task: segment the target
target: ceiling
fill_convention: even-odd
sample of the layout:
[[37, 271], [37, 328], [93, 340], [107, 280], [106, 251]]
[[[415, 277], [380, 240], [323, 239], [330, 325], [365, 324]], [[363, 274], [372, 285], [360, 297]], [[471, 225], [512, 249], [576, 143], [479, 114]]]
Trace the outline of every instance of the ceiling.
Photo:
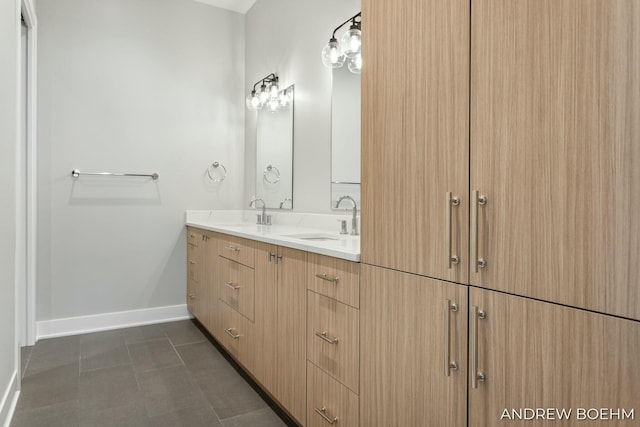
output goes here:
[[248, 10], [252, 7], [256, 0], [194, 0], [196, 1], [217, 7], [226, 9], [245, 14]]

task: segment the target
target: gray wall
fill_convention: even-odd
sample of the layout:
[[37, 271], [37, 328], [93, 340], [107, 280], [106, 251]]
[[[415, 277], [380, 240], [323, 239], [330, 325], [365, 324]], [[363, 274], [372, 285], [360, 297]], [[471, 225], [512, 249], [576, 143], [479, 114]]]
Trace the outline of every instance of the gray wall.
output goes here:
[[[301, 212], [330, 212], [331, 169], [330, 164], [331, 140], [331, 70], [324, 67], [321, 61], [321, 52], [335, 27], [360, 10], [360, 0], [258, 0], [246, 15], [246, 61], [245, 98], [257, 80], [272, 72], [279, 74], [281, 88], [295, 83], [294, 144], [294, 210]], [[246, 170], [245, 202], [255, 191], [255, 114], [247, 111], [245, 124]], [[337, 34], [342, 35], [344, 29]]]
[[[15, 172], [17, 133], [17, 67], [19, 39], [16, 0], [0, 0], [0, 71], [0, 237], [0, 400], [4, 395], [17, 367], [16, 353], [17, 343], [16, 331], [15, 254], [15, 227], [16, 223], [15, 212], [16, 207], [15, 200], [16, 179]], [[0, 407], [0, 423], [3, 423], [2, 410], [8, 409]], [[9, 396], [9, 401], [5, 404], [10, 405], [12, 396]]]
[[[185, 209], [237, 209], [243, 204], [244, 172], [244, 15], [188, 0], [38, 0], [39, 39], [38, 84], [39, 183], [37, 320], [44, 320], [174, 305], [185, 303], [186, 274], [184, 216]], [[81, 177], [73, 181], [69, 175], [73, 168], [88, 171], [159, 173], [159, 181], [140, 178]], [[203, 175], [213, 160], [223, 163], [229, 171], [223, 184], [209, 184]]]

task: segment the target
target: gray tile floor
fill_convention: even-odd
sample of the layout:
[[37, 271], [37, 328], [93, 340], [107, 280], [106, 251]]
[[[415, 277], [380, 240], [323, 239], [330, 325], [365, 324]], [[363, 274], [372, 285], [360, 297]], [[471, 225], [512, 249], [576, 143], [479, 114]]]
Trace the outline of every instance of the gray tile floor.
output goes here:
[[67, 337], [41, 340], [35, 346], [22, 348], [22, 390], [11, 427], [30, 426], [62, 427], [74, 426], [213, 426], [236, 427], [245, 426], [268, 427], [285, 425], [266, 403], [234, 369], [191, 321], [174, 322]]

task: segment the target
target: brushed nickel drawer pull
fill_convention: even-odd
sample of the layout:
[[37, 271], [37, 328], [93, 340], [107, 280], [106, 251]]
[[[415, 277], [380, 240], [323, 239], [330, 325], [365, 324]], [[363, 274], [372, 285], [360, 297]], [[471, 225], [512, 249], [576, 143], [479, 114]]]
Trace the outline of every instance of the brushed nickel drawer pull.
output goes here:
[[194, 264], [196, 264], [196, 262], [191, 260], [189, 260], [189, 263], [193, 265]]
[[445, 238], [446, 246], [446, 259], [448, 269], [451, 269], [453, 264], [458, 264], [460, 260], [458, 256], [452, 254], [452, 206], [456, 206], [456, 207], [460, 205], [460, 201], [459, 197], [453, 197], [451, 192], [446, 192], [446, 212], [445, 216], [446, 222], [445, 230], [446, 234]]
[[451, 304], [451, 301], [445, 298], [444, 303], [444, 360], [444, 373], [448, 378], [451, 369], [456, 370], [458, 369], [458, 363], [454, 360], [450, 360], [450, 311], [457, 312], [458, 310], [458, 304]]
[[234, 339], [236, 339], [236, 340], [240, 338], [240, 335], [237, 335], [233, 333], [233, 328], [224, 328], [225, 332]]
[[339, 280], [339, 277], [335, 276], [336, 277], [330, 277], [325, 273], [319, 273], [314, 276], [316, 277], [326, 281], [333, 282], [337, 284]]
[[487, 263], [485, 259], [481, 258], [478, 258], [478, 205], [484, 206], [487, 205], [488, 200], [485, 195], [479, 195], [478, 190], [472, 191], [471, 204], [471, 214], [470, 212], [471, 219], [470, 242], [470, 262], [471, 272], [478, 273], [478, 267], [482, 268], [486, 267]]
[[314, 408], [315, 412], [323, 418], [326, 422], [330, 424], [334, 424], [337, 423], [338, 419], [337, 417], [332, 418], [334, 419], [329, 418], [326, 414], [326, 409], [327, 408], [324, 407], [320, 408]]
[[239, 252], [240, 250], [239, 248], [229, 245], [223, 247], [225, 248], [223, 249], [235, 252]]
[[195, 295], [193, 294], [189, 294], [189, 298], [191, 299], [195, 299]]
[[225, 282], [225, 285], [229, 288], [233, 290], [238, 290], [241, 288], [240, 286], [236, 286], [232, 283], [234, 282]]
[[337, 337], [333, 339], [327, 337], [327, 332], [325, 331], [321, 332], [315, 332], [315, 335], [325, 341], [333, 345], [338, 343], [338, 339]]
[[195, 238], [195, 235], [193, 234], [188, 235], [191, 237], [189, 238]]
[[478, 310], [478, 307], [474, 305], [471, 309], [470, 330], [470, 337], [471, 341], [470, 352], [470, 365], [471, 385], [473, 389], [477, 388], [479, 382], [484, 382], [486, 378], [485, 374], [477, 370], [478, 340], [478, 332], [477, 323], [478, 319], [486, 319], [486, 313], [482, 310]]

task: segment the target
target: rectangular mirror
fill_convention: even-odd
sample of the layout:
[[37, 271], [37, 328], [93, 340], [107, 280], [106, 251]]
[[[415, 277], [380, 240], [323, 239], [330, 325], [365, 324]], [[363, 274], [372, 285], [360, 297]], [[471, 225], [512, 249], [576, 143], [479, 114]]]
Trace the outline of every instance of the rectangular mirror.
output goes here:
[[331, 208], [335, 209], [336, 202], [340, 196], [348, 195], [352, 197], [360, 209], [360, 150], [361, 96], [360, 75], [350, 72], [347, 66], [332, 70], [332, 116], [331, 182]]
[[256, 184], [255, 193], [256, 197], [264, 200], [267, 208], [274, 209], [293, 209], [293, 128], [294, 106], [294, 85], [284, 89], [290, 100], [288, 106], [279, 108], [272, 112], [267, 105], [257, 112], [256, 147]]

